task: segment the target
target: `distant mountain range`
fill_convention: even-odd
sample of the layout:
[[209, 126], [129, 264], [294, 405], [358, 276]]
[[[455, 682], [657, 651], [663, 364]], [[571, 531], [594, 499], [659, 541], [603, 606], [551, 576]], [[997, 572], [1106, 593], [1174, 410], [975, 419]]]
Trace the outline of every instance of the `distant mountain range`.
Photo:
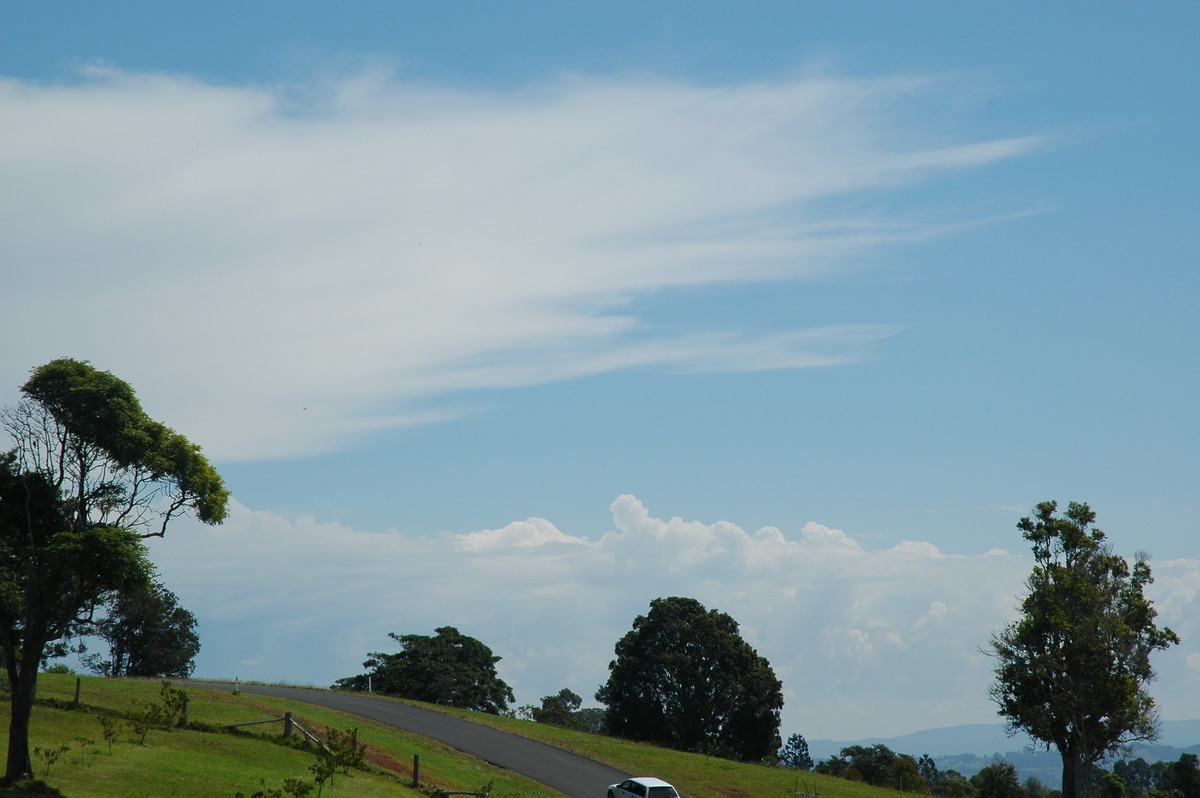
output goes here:
[[[872, 738], [854, 741], [808, 740], [809, 752], [815, 762], [836, 755], [844, 747], [855, 745], [869, 746], [882, 743], [895, 752], [919, 757], [927, 753], [936, 761], [940, 770], [954, 769], [969, 777], [999, 756], [1016, 766], [1023, 780], [1033, 775], [1049, 786], [1057, 786], [1061, 773], [1061, 762], [1056, 751], [1039, 750], [1027, 735], [1008, 736], [1003, 724], [969, 724], [923, 731], [892, 738]], [[1200, 720], [1162, 721], [1160, 739], [1154, 743], [1141, 743], [1134, 746], [1129, 758], [1141, 757], [1152, 763], [1159, 760], [1176, 761], [1182, 753], [1200, 753]]]

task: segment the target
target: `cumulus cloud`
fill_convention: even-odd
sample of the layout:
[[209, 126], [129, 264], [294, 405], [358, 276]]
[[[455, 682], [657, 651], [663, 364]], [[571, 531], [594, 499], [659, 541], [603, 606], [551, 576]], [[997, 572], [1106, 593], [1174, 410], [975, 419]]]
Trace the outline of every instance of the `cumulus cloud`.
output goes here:
[[949, 211], [926, 219], [890, 219], [871, 209], [870, 196], [1019, 156], [1039, 145], [1031, 138], [955, 141], [943, 131], [923, 131], [915, 110], [933, 89], [928, 80], [819, 78], [715, 87], [651, 80], [570, 78], [509, 93], [483, 93], [409, 84], [382, 71], [311, 86], [212, 85], [193, 78], [93, 68], [68, 85], [0, 80], [0, 229], [8, 261], [21, 266], [6, 278], [5, 338], [29, 343], [0, 352], [0, 371], [15, 388], [30, 368], [62, 354], [84, 357], [132, 382], [154, 415], [183, 430], [217, 460], [286, 457], [326, 452], [378, 428], [438, 420], [463, 411], [444, 400], [455, 391], [536, 384], [631, 367], [684, 371], [787, 369], [858, 361], [898, 328], [861, 318], [821, 327], [750, 332], [699, 320], [692, 329], [663, 330], [631, 309], [631, 300], [653, 291], [743, 281], [803, 279], [832, 274], [875, 247], [935, 234], [958, 222]]
[[[960, 723], [997, 720], [987, 694], [994, 663], [982, 652], [990, 635], [1012, 619], [1032, 562], [1026, 555], [945, 553], [925, 542], [872, 551], [847, 532], [810, 522], [797, 531], [769, 527], [750, 532], [731, 522], [660, 518], [633, 495], [622, 495], [612, 503], [612, 529], [565, 531], [539, 517], [473, 533], [408, 536], [393, 532], [368, 533], [307, 518], [289, 519], [234, 504], [228, 522], [214, 529], [184, 522], [151, 548], [163, 579], [199, 617], [203, 642], [197, 675], [281, 680], [322, 685], [358, 672], [367, 652], [392, 649], [386, 633], [426, 633], [447, 624], [484, 641], [501, 657], [499, 672], [515, 689], [519, 703], [533, 703], [565, 686], [588, 698], [606, 678], [614, 644], [658, 596], [687, 595], [735, 617], [746, 639], [770, 662], [785, 686], [784, 730], [814, 738], [855, 739]], [[1158, 655], [1156, 691], [1168, 719], [1200, 715], [1194, 684], [1199, 677], [1195, 640], [1200, 561], [1156, 563], [1153, 598], [1164, 622], [1181, 633], [1185, 645]]]

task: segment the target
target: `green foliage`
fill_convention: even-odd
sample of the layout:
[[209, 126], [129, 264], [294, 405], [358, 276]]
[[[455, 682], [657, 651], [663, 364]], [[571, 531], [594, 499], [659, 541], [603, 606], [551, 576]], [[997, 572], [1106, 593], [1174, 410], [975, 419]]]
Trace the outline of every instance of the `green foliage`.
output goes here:
[[[285, 778], [281, 789], [266, 789], [255, 792], [249, 798], [282, 798], [286, 796], [307, 796], [315, 789], [319, 798], [326, 784], [333, 786], [333, 778], [336, 773], [348, 774], [351, 768], [363, 768], [365, 760], [366, 745], [358, 742], [358, 729], [353, 729], [343, 732], [330, 727], [325, 744], [316, 746], [314, 752], [317, 758], [310, 765], [311, 780], [292, 778]], [[302, 746], [308, 750], [308, 741], [304, 739]], [[238, 796], [246, 797], [239, 792]]]
[[911, 755], [897, 754], [881, 742], [872, 746], [853, 745], [842, 748], [838, 755], [820, 763], [815, 768], [815, 772], [866, 783], [877, 787], [894, 787], [905, 792], [930, 792], [930, 787], [922, 773], [922, 766]]
[[1161, 790], [1177, 793], [1184, 798], [1200, 798], [1200, 759], [1196, 754], [1183, 753], [1178, 761], [1169, 764], [1165, 769], [1159, 786]]
[[1124, 783], [1119, 777], [1112, 773], [1105, 773], [1101, 781], [1099, 793], [1100, 798], [1125, 798], [1126, 791]]
[[160, 686], [160, 711], [162, 723], [168, 729], [185, 724], [188, 702], [188, 694], [182, 689], [173, 687], [169, 681], [163, 681]]
[[1179, 638], [1168, 628], [1159, 629], [1154, 622], [1157, 613], [1143, 592], [1153, 577], [1143, 554], [1132, 565], [1112, 552], [1103, 532], [1091, 527], [1096, 516], [1086, 504], [1071, 502], [1064, 516], [1057, 516], [1056, 502], [1037, 504], [1035, 516], [1023, 518], [1017, 526], [1032, 545], [1035, 560], [1020, 618], [992, 637], [990, 648], [998, 663], [991, 694], [1012, 730], [1020, 729], [1059, 751], [1063, 761], [1063, 796], [1080, 798], [1086, 768], [1131, 741], [1156, 737], [1156, 709], [1145, 685], [1153, 678], [1150, 653], [1177, 643]]
[[780, 750], [778, 755], [781, 766], [792, 769], [811, 771], [814, 765], [807, 742], [801, 734], [792, 734]]
[[1035, 776], [1029, 776], [1023, 784], [1023, 788], [1028, 798], [1046, 798], [1049, 792], [1048, 788]]
[[343, 732], [333, 728], [329, 728], [325, 744], [318, 756], [326, 756], [336, 770], [340, 770], [343, 775], [348, 774], [350, 769], [362, 767], [365, 759], [366, 746], [357, 742], [357, 729], [353, 729]]
[[0, 413], [0, 423], [14, 443], [14, 449], [0, 454], [0, 652], [6, 665], [12, 704], [4, 781], [7, 785], [32, 770], [28, 729], [39, 668], [49, 646], [67, 636], [91, 630], [95, 608], [115, 592], [147, 586], [151, 570], [141, 539], [163, 535], [171, 518], [188, 511], [207, 523], [218, 523], [225, 517], [228, 491], [194, 444], [146, 416], [128, 384], [81, 361], [61, 358], [36, 369], [22, 388], [25, 399]]
[[177, 596], [157, 582], [150, 585], [116, 593], [107, 603], [105, 618], [96, 625], [95, 633], [109, 645], [109, 659], [103, 659], [99, 654], [84, 656], [84, 662], [93, 672], [108, 676], [167, 677], [188, 678], [194, 669], [194, 658], [201, 648], [194, 615], [179, 605]]
[[580, 722], [576, 715], [582, 703], [582, 698], [566, 687], [557, 694], [543, 697], [541, 707], [532, 707], [530, 713], [531, 717], [535, 722], [558, 726], [565, 728], [580, 728]]
[[43, 772], [47, 776], [50, 774], [51, 766], [58, 761], [61, 756], [70, 750], [70, 746], [65, 743], [55, 747], [35, 747], [33, 751], [35, 757], [40, 758], [45, 764]]
[[113, 744], [119, 737], [124, 724], [114, 715], [107, 713], [102, 713], [97, 716], [97, 720], [101, 728], [102, 737], [107, 745], [110, 757], [112, 754], [112, 748]]
[[79, 746], [79, 760], [82, 764], [85, 760], [87, 749], [95, 744], [95, 740], [78, 734], [75, 739]]
[[151, 730], [162, 725], [164, 716], [162, 706], [153, 702], [145, 702], [139, 705], [135, 701], [134, 708], [129, 714], [129, 726], [137, 737], [138, 745], [144, 745]]
[[[157, 727], [166, 731], [186, 723], [186, 711], [188, 703], [188, 696], [186, 692], [172, 686], [170, 682], [163, 681], [160, 685], [158, 702], [151, 701], [133, 702], [133, 709], [127, 715], [129, 726], [136, 736], [139, 745], [145, 745], [149, 732]], [[113, 720], [105, 721], [102, 716], [100, 722], [111, 752], [110, 732], [115, 737], [119, 728]]]
[[514, 698], [511, 688], [496, 675], [495, 665], [501, 658], [493, 655], [491, 649], [476, 639], [462, 634], [454, 627], [442, 627], [435, 630], [436, 636], [388, 634], [402, 647], [399, 653], [370, 653], [364, 664], [369, 673], [338, 680], [334, 688], [361, 691], [370, 689], [378, 693], [437, 704], [497, 714], [507, 711]]
[[680, 750], [691, 750], [743, 761], [763, 761], [780, 749], [779, 714], [783, 704], [781, 685], [767, 661], [739, 637], [738, 624], [729, 615], [715, 610], [707, 611], [696, 599], [675, 597], [652, 600], [648, 615], [636, 617], [632, 629], [615, 646], [616, 659], [609, 664], [610, 677], [595, 695], [607, 708], [605, 728], [609, 734], [657, 743]]
[[182, 511], [191, 511], [204, 523], [219, 523], [226, 517], [228, 493], [216, 471], [206, 462], [198, 447], [146, 415], [130, 386], [110, 373], [97, 370], [83, 361], [62, 358], [39, 367], [21, 389], [27, 400], [5, 412], [5, 424], [17, 445], [23, 465], [51, 476], [73, 502], [74, 526], [115, 524], [161, 536], [169, 520]]
[[1019, 781], [1016, 769], [1011, 763], [1002, 760], [993, 763], [981, 769], [976, 775], [971, 778], [971, 783], [977, 790], [978, 798], [1026, 798], [1025, 793]]

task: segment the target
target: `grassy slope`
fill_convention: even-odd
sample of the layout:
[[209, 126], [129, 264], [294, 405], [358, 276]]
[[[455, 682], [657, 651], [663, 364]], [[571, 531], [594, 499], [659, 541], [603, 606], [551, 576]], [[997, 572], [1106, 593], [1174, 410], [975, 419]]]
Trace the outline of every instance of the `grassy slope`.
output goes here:
[[443, 711], [557, 745], [639, 775], [652, 775], [669, 781], [687, 798], [787, 798], [798, 794], [826, 798], [898, 798], [902, 793], [814, 773], [735, 762], [707, 756], [680, 752], [641, 743], [572, 731], [520, 720], [438, 707]]
[[[82, 677], [82, 712], [37, 705], [31, 725], [31, 747], [55, 747], [64, 743], [72, 748], [47, 770], [44, 761], [34, 755], [36, 775], [71, 798], [129, 798], [136, 796], [192, 798], [232, 798], [239, 791], [249, 794], [265, 787], [279, 789], [284, 778], [311, 778], [308, 768], [316, 758], [311, 753], [276, 744], [282, 723], [246, 727], [246, 734], [187, 730], [151, 731], [144, 747], [137, 744], [132, 732], [124, 730], [109, 755], [94, 708], [127, 712], [137, 704], [159, 700], [159, 683]], [[224, 724], [281, 717], [285, 711], [293, 711], [296, 721], [309, 731], [358, 728], [360, 742], [367, 744], [369, 770], [335, 776], [332, 789], [327, 786], [322, 796], [366, 798], [424, 795], [411, 789], [413, 755], [419, 755], [422, 784], [449, 790], [476, 790], [491, 781], [497, 798], [551, 798], [558, 795], [542, 786], [428, 740], [360, 718], [281, 699], [213, 690], [189, 689], [188, 721], [218, 727]], [[39, 698], [70, 702], [74, 697], [75, 677], [47, 674], [39, 678]], [[0, 726], [7, 744], [8, 702], [0, 700]], [[78, 737], [96, 741], [81, 747]]]
[[[139, 795], [190, 798], [231, 798], [239, 790], [248, 794], [265, 786], [279, 788], [284, 777], [307, 777], [312, 754], [275, 745], [265, 738], [279, 734], [279, 725], [250, 726], [253, 736], [191, 731], [152, 731], [145, 747], [138, 746], [127, 732], [108, 755], [94, 714], [37, 707], [31, 732], [35, 747], [68, 743], [73, 749], [54, 765], [45, 780], [71, 798], [126, 798]], [[550, 798], [558, 793], [433, 742], [367, 720], [281, 699], [211, 690], [190, 689], [189, 721], [215, 725], [277, 717], [290, 710], [307, 730], [359, 728], [359, 740], [368, 744], [373, 773], [355, 772], [348, 778], [339, 776], [326, 796], [419, 796], [410, 789], [412, 756], [420, 755], [422, 783], [446, 790], [475, 790], [492, 781], [494, 798]], [[491, 715], [432, 707], [455, 715], [558, 745], [640, 775], [655, 775], [674, 783], [687, 798], [790, 798], [798, 793], [831, 798], [896, 798], [896, 792], [814, 774], [738, 763]], [[83, 677], [83, 704], [126, 711], [133, 703], [158, 700], [158, 683]], [[39, 697], [70, 701], [74, 695], [75, 676], [44, 675], [39, 683]], [[80, 751], [77, 736], [98, 741]], [[7, 703], [0, 703], [0, 719], [6, 729]]]

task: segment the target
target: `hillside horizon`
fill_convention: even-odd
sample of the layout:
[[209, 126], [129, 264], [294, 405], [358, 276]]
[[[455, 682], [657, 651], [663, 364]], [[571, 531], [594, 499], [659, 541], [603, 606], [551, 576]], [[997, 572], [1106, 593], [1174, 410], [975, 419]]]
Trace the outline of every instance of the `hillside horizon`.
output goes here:
[[[935, 728], [889, 738], [871, 738], [849, 741], [823, 739], [807, 740], [814, 763], [831, 757], [847, 746], [884, 744], [897, 753], [909, 754], [917, 758], [928, 753], [942, 769], [953, 768], [969, 776], [971, 764], [976, 757], [980, 768], [997, 755], [1014, 762], [1024, 777], [1035, 775], [1047, 782], [1041, 771], [1046, 767], [1058, 767], [1056, 752], [1043, 752], [1026, 734], [1008, 735], [1002, 723], [986, 724], [978, 723]], [[1200, 753], [1200, 719], [1188, 720], [1163, 721], [1158, 741], [1131, 745], [1133, 758], [1140, 756], [1151, 762], [1159, 760], [1174, 761], [1184, 752]], [[1043, 759], [1053, 760], [1049, 765], [1041, 765]], [[1016, 753], [1025, 764], [1013, 760]]]

